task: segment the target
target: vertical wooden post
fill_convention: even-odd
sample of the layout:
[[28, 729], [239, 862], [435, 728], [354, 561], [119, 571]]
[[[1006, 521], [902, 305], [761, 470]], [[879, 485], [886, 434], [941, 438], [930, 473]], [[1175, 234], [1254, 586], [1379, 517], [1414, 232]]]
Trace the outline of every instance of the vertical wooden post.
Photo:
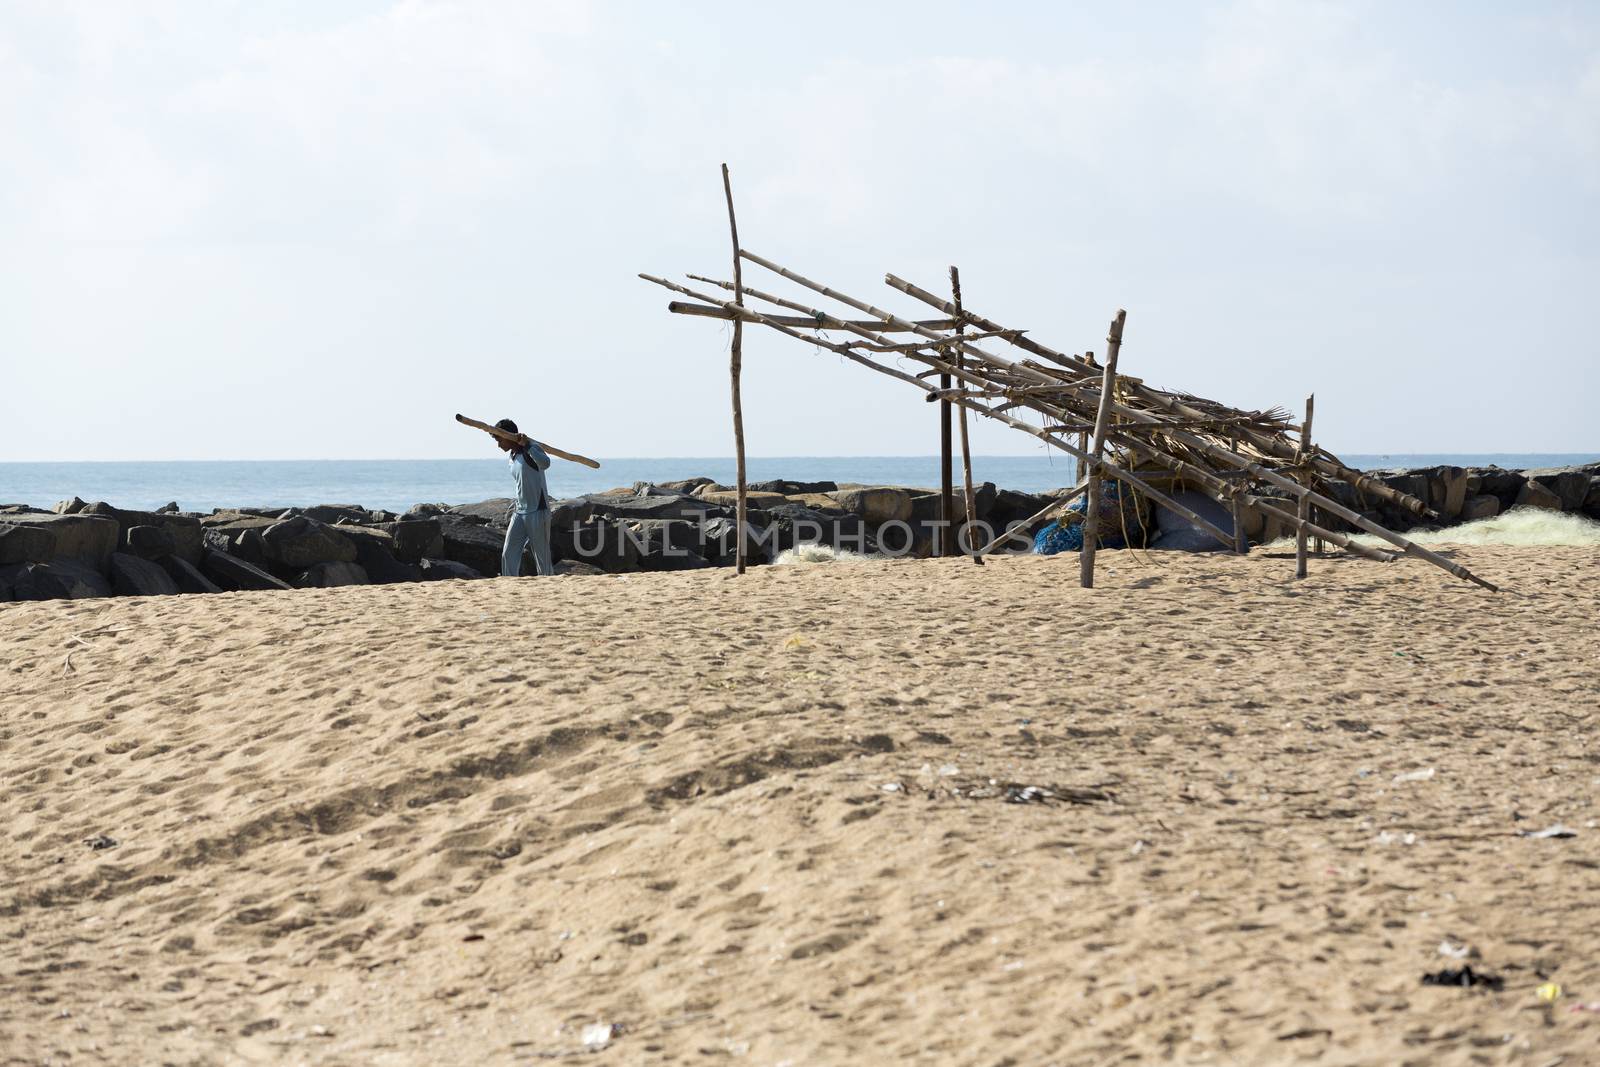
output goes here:
[[1104, 452], [1106, 435], [1115, 385], [1116, 368], [1126, 314], [1125, 310], [1119, 310], [1109, 326], [1107, 354], [1094, 430], [1094, 438], [1087, 471], [1086, 510], [1082, 525], [1083, 545], [1080, 554], [1080, 583], [1083, 588], [1093, 588], [1093, 575], [1098, 536], [1101, 481], [1098, 462]]
[[[747, 561], [747, 491], [745, 453], [740, 382], [742, 366], [742, 319], [734, 318], [730, 363], [732, 408], [736, 455], [736, 481], [737, 495], [736, 518], [736, 574], [741, 575], [745, 572]], [[733, 250], [734, 302], [742, 307], [742, 278], [740, 250], [728, 166], [723, 162], [722, 172]]]
[[[984, 562], [977, 546], [970, 542], [976, 535], [975, 501], [970, 456], [967, 411], [962, 405], [959, 409], [959, 427], [963, 470], [966, 529], [972, 561], [980, 567]], [[956, 364], [959, 369], [964, 367], [964, 357], [961, 353], [960, 340], [963, 330], [961, 291], [958, 267], [951, 265], [950, 272], [956, 323], [955, 332], [957, 337], [956, 354]], [[960, 543], [958, 538], [956, 544], [959, 551]]]
[[[1304, 579], [1308, 573], [1308, 533], [1306, 525], [1310, 518], [1309, 495], [1302, 495], [1299, 499], [1297, 511], [1296, 560], [1296, 579]], [[1314, 407], [1314, 394], [1307, 398], [1296, 462], [1304, 478], [1304, 465], [1309, 461], [1311, 454], [1311, 436]]]
[[[1089, 434], [1085, 431], [1078, 434], [1078, 446], [1080, 452], [1087, 453], [1090, 446]], [[1076, 483], [1083, 486], [1086, 482], [1087, 470], [1083, 462], [1077, 461]], [[1093, 351], [1085, 351], [1085, 360], [1091, 365], [1096, 365]]]
[[1244, 484], [1242, 480], [1236, 488], [1231, 501], [1235, 543], [1234, 547], [1237, 554], [1244, 555], [1248, 553], [1248, 540], [1245, 530], [1245, 521]]
[[[952, 406], [949, 400], [941, 398], [939, 402], [940, 436], [940, 517], [944, 525], [936, 539], [937, 555], [951, 555], [948, 537], [954, 522], [952, 442]], [[940, 374], [940, 390], [951, 389], [952, 381], [950, 374]]]

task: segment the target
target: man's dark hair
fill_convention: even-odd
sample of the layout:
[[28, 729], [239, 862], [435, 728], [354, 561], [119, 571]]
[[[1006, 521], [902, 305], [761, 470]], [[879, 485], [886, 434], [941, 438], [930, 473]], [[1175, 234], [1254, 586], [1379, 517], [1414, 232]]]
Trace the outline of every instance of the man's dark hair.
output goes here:
[[513, 420], [507, 418], [500, 420], [495, 424], [495, 428], [509, 433], [519, 433], [517, 426]]

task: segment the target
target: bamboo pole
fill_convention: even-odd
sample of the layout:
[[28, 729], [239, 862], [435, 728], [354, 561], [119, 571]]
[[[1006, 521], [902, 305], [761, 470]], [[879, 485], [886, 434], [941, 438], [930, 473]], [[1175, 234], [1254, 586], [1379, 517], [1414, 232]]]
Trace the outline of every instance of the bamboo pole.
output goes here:
[[[1079, 432], [1079, 446], [1087, 452], [1089, 445], [1089, 434], [1087, 431]], [[1078, 480], [1080, 484], [1087, 485], [1086, 479], [1087, 475], [1086, 471], [1081, 469], [1078, 473]], [[1086, 351], [1085, 358], [1088, 363], [1092, 365], [1095, 363], [1094, 356], [1092, 351]], [[1083, 383], [1079, 384], [1080, 389]]]
[[[878, 364], [844, 345], [810, 334], [805, 333], [744, 307], [739, 307], [739, 313], [745, 321], [764, 326], [806, 343], [832, 351], [848, 359], [916, 386], [925, 391], [932, 388], [913, 376]], [[702, 294], [664, 278], [640, 272], [638, 278], [679, 293], [704, 301], [713, 306], [721, 306], [731, 309], [737, 306], [731, 301], [724, 301], [707, 294]], [[756, 295], [756, 291], [746, 287], [742, 291], [747, 295]]]
[[[966, 405], [962, 405], [959, 410], [959, 429], [962, 457], [966, 522], [965, 530], [973, 563], [979, 566], [983, 565], [982, 554], [971, 547], [970, 540], [976, 533], [975, 503], [971, 463]], [[954, 332], [959, 344], [964, 328], [960, 315], [962, 301], [958, 267], [952, 265], [950, 269], [953, 303], [957, 310]], [[957, 367], [963, 367], [963, 357], [958, 353], [955, 357]], [[956, 537], [956, 547], [960, 549], [960, 538]], [[948, 405], [948, 401], [942, 401], [942, 405]]]
[[[1424, 502], [1384, 484], [1345, 464], [1320, 449], [1310, 462], [1323, 476], [1343, 479], [1370, 495], [1397, 505], [1423, 517], [1438, 517]], [[1083, 376], [1098, 375], [1099, 367], [1048, 348], [1018, 331], [1014, 346]], [[1203, 413], [1171, 395], [1144, 385], [1132, 386], [1140, 397], [1166, 409], [1190, 418], [1203, 417]], [[954, 309], [940, 297], [889, 273], [885, 280], [888, 285], [949, 315]], [[1276, 436], [1252, 431], [1244, 436], [1265, 453], [1279, 459], [1291, 459], [1295, 448]], [[966, 310], [963, 317], [971, 325], [986, 331], [1005, 331], [1005, 326]]]
[[[723, 308], [673, 301], [666, 306], [670, 313], [688, 316], [711, 318], [730, 321], [736, 318], [736, 314]], [[819, 328], [815, 322], [798, 316], [770, 316], [776, 321], [799, 328]], [[956, 324], [950, 319], [917, 320], [917, 325], [937, 330], [949, 330]], [[870, 320], [858, 320], [855, 325], [869, 328], [878, 327], [884, 332], [903, 332]], [[692, 274], [688, 276], [730, 288], [732, 284]], [[992, 336], [1010, 336], [1014, 331], [1005, 331]]]
[[[740, 317], [734, 317], [730, 369], [733, 423], [736, 452], [736, 575], [744, 575], [747, 563], [747, 482], [740, 382], [742, 367], [742, 328], [744, 320]], [[723, 163], [721, 168], [732, 241], [735, 295], [734, 304], [743, 305], [739, 290], [742, 285], [742, 267], [728, 164]]]
[[[1094, 428], [1092, 459], [1098, 462], [1104, 453], [1116, 380], [1116, 369], [1126, 312], [1119, 309], [1111, 323], [1107, 339], [1107, 358], [1103, 374], [1102, 386]], [[1080, 552], [1080, 585], [1084, 588], [1093, 588], [1095, 557], [1098, 544], [1101, 483], [1097, 466], [1091, 464], [1087, 480], [1085, 517], [1082, 524], [1083, 542]]]
[[[1150, 499], [1165, 506], [1225, 544], [1231, 544], [1229, 535], [1195, 512], [1145, 482], [1134, 474], [1104, 459], [1093, 462], [1089, 453], [1074, 447], [1066, 441], [1020, 420], [963, 399], [956, 398], [955, 402], [1037, 438], [1069, 454], [1086, 466], [1096, 466], [1107, 476], [1115, 478]], [[848, 347], [811, 334], [803, 333], [747, 309], [740, 309], [749, 319], [813, 346], [829, 350], [863, 366], [912, 385], [925, 392], [935, 388], [915, 376], [876, 363]], [[700, 293], [666, 279], [640, 272], [639, 278], [714, 306], [735, 307], [733, 303]], [[921, 354], [920, 359], [936, 370], [950, 372], [955, 376], [983, 385], [988, 383], [941, 360]], [[815, 316], [840, 323], [840, 328], [851, 328], [821, 310], [812, 310]], [[743, 293], [757, 297], [757, 291], [744, 286]], [[785, 306], [795, 306], [788, 302], [774, 298], [772, 302]], [[1182, 462], [1171, 458], [1170, 463]]]
[[1245, 530], [1245, 508], [1243, 488], [1239, 487], [1231, 498], [1230, 502], [1231, 506], [1234, 538], [1234, 550], [1236, 554], [1243, 555], [1248, 554], [1248, 541]]
[[[953, 555], [952, 543], [947, 539], [952, 528], [954, 516], [952, 456], [952, 438], [951, 401], [947, 397], [938, 402], [938, 414], [940, 457], [940, 508], [941, 530], [937, 543], [939, 556]], [[939, 380], [941, 390], [949, 390], [951, 383], [951, 374], [941, 372]]]
[[[1305, 579], [1308, 574], [1308, 533], [1307, 524], [1310, 517], [1310, 499], [1306, 495], [1299, 499], [1297, 506], [1297, 517], [1299, 521], [1296, 531], [1296, 579]], [[1309, 456], [1311, 448], [1311, 436], [1314, 407], [1314, 393], [1306, 399], [1305, 417], [1301, 427], [1300, 448], [1297, 458], [1303, 462], [1305, 457]]]

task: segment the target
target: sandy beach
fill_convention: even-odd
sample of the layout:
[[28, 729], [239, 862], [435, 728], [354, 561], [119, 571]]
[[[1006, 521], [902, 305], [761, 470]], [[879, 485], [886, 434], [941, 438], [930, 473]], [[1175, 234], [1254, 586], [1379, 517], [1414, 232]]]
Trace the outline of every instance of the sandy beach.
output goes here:
[[[1102, 551], [1096, 590], [1078, 589], [1076, 556], [878, 562], [690, 572], [0, 605], [0, 767], [6, 799], [0, 854], [0, 1058], [4, 1064], [523, 1064], [571, 1056], [598, 1063], [1315, 1064], [1583, 1064], [1600, 1062], [1600, 634], [1600, 558], [1592, 548], [1470, 547], [1456, 558], [1506, 591], [1494, 596], [1423, 564], [1317, 558], [1301, 583], [1288, 559]], [[1501, 990], [1425, 987], [1422, 974], [1466, 963], [1504, 979]], [[1576, 836], [1523, 836], [1559, 824]]]

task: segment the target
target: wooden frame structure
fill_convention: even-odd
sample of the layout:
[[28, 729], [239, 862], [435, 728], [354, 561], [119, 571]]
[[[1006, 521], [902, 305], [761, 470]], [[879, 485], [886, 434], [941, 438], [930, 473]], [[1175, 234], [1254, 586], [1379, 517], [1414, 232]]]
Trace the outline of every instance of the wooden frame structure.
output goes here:
[[[890, 273], [887, 286], [935, 310], [942, 318], [912, 320], [818, 283], [739, 245], [724, 165], [724, 178], [735, 251], [733, 282], [691, 274], [686, 277], [731, 293], [731, 300], [646, 273], [638, 277], [692, 300], [669, 302], [669, 312], [733, 321], [735, 330], [733, 366], [740, 530], [744, 529], [743, 429], [738, 393], [740, 330], [745, 323], [763, 326], [910, 385], [937, 401], [977, 415], [1004, 423], [1074, 457], [1085, 477], [1078, 490], [1089, 495], [1080, 572], [1083, 586], [1092, 586], [1100, 480], [1108, 478], [1181, 516], [1229, 548], [1243, 548], [1240, 518], [1246, 509], [1276, 519], [1295, 532], [1300, 546], [1308, 536], [1382, 562], [1412, 555], [1493, 592], [1496, 586], [1335, 500], [1327, 482], [1342, 479], [1362, 493], [1422, 517], [1437, 517], [1424, 503], [1350, 467], [1310, 440], [1311, 403], [1300, 426], [1284, 410], [1246, 411], [1186, 393], [1160, 390], [1117, 370], [1126, 313], [1119, 310], [1110, 327], [1105, 364], [1057, 351], [972, 311], [960, 299], [959, 276], [952, 267], [953, 299], [948, 301]], [[1170, 477], [1235, 509], [1235, 532], [1223, 531], [1152, 484]], [[756, 266], [849, 311], [843, 314], [746, 285], [742, 265]], [[1397, 551], [1373, 549], [1313, 520], [1313, 509], [1385, 541]], [[1010, 358], [979, 342], [1000, 342], [1018, 353]], [[1038, 521], [1069, 502], [1065, 497], [1034, 517]], [[905, 372], [889, 360], [920, 364], [918, 373]], [[970, 460], [963, 449], [968, 478], [967, 503], [971, 506]], [[1297, 577], [1304, 574], [1304, 548], [1298, 548]], [[1007, 539], [1001, 536], [974, 556], [991, 551]], [[1019, 416], [1035, 416], [1038, 426]]]

